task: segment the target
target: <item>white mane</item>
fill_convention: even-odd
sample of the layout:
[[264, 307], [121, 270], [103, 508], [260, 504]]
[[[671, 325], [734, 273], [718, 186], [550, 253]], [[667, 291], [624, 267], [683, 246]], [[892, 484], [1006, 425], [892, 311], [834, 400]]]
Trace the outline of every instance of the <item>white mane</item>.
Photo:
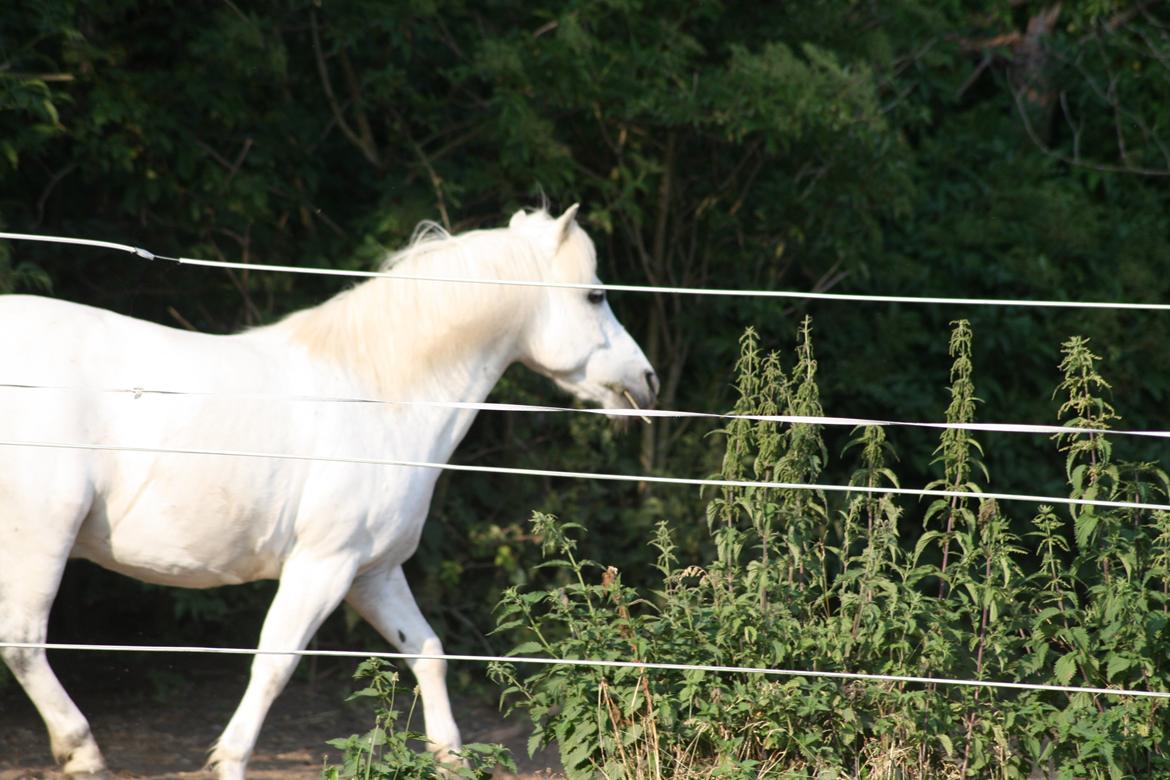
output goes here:
[[432, 248], [442, 248], [434, 245], [442, 244], [455, 239], [455, 235], [451, 233], [442, 225], [432, 220], [426, 220], [419, 223], [415, 228], [406, 246], [399, 250], [388, 254], [379, 266], [379, 270], [384, 272], [390, 270], [407, 257], [416, 255], [421, 252], [425, 252]]
[[[541, 287], [417, 280], [409, 277], [479, 280], [505, 279], [540, 281], [565, 276], [550, 272], [551, 259], [538, 240], [541, 228], [553, 222], [547, 212], [537, 211], [508, 227], [452, 234], [435, 222], [420, 222], [407, 246], [387, 256], [379, 268], [404, 278], [374, 278], [343, 292], [320, 305], [292, 315], [273, 327], [289, 329], [293, 338], [315, 356], [337, 363], [352, 375], [365, 378], [373, 390], [391, 396], [404, 390], [403, 384], [414, 377], [403, 375], [403, 366], [413, 366], [418, 373], [432, 371], [435, 361], [462, 347], [469, 347], [486, 334], [506, 335], [540, 295]], [[592, 252], [586, 264], [578, 272], [592, 277]], [[583, 231], [573, 238], [589, 242]]]
[[[536, 239], [542, 228], [547, 228], [554, 220], [545, 207], [533, 210], [518, 212], [507, 228], [483, 229], [454, 234], [442, 225], [432, 220], [421, 221], [415, 228], [406, 246], [387, 255], [378, 268], [382, 271], [390, 271], [406, 260], [427, 257], [433, 253], [457, 250], [461, 245], [483, 238], [486, 234], [514, 239], [511, 251], [522, 250], [531, 252], [537, 250]], [[584, 237], [584, 231], [577, 230], [578, 238]]]

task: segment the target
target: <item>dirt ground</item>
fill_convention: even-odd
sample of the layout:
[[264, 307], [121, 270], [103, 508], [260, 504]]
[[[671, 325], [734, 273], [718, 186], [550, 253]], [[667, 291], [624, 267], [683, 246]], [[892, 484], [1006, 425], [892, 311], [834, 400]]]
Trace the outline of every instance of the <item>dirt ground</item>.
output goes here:
[[[173, 780], [211, 777], [201, 769], [209, 747], [228, 720], [244, 688], [244, 671], [208, 669], [206, 662], [144, 669], [115, 666], [116, 661], [95, 662], [84, 668], [63, 668], [54, 660], [63, 683], [87, 717], [115, 778]], [[334, 664], [297, 676], [274, 705], [267, 719], [249, 769], [249, 777], [258, 780], [308, 780], [319, 777], [324, 758], [336, 762], [338, 754], [324, 741], [366, 731], [373, 721], [364, 705], [343, 701], [352, 688], [352, 664]], [[56, 770], [41, 720], [19, 687], [10, 681], [0, 689], [0, 780], [59, 780], [64, 776]], [[486, 697], [456, 697], [455, 712], [465, 741], [501, 743], [510, 748], [520, 773], [496, 772], [497, 780], [527, 780], [562, 778], [556, 756], [547, 752], [529, 760], [526, 747], [529, 729], [523, 718], [504, 719]]]

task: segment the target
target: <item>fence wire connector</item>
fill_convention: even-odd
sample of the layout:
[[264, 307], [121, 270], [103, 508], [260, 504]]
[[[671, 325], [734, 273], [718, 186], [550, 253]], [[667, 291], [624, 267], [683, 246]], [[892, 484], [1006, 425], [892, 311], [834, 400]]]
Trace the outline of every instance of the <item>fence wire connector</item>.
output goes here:
[[133, 252], [138, 256], [148, 260], [152, 260], [156, 259], [155, 255], [149, 251], [145, 249], [138, 247], [134, 247]]

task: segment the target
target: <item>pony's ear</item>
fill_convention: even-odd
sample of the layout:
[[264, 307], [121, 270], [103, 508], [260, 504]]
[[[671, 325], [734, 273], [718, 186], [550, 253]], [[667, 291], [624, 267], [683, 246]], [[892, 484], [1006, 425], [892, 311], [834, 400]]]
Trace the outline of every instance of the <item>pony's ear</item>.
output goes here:
[[557, 237], [556, 242], [557, 250], [568, 238], [575, 221], [575, 216], [579, 208], [579, 203], [574, 203], [557, 219], [554, 228], [555, 234]]
[[509, 228], [516, 228], [523, 224], [527, 216], [526, 212], [522, 209], [520, 209], [512, 216], [509, 222]]

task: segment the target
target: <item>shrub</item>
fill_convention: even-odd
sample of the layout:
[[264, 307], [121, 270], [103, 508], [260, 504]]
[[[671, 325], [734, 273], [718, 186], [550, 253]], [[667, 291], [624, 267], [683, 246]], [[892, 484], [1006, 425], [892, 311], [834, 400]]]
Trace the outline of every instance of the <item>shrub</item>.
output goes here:
[[[882, 427], [858, 428], [846, 453], [856, 459], [851, 493], [833, 503], [822, 490], [731, 485], [708, 498], [709, 555], [702, 562], [679, 562], [671, 527], [663, 521], [650, 542], [657, 551], [657, 588], [643, 594], [623, 585], [619, 570], [576, 556], [581, 526], [538, 513], [532, 522], [550, 567], [562, 571], [556, 588], [505, 592], [498, 609], [498, 630], [525, 632], [512, 654], [835, 671], [1163, 690], [1169, 689], [1170, 514], [1155, 510], [1082, 505], [1041, 507], [1029, 518], [982, 494], [990, 476], [971, 430], [945, 429], [935, 454], [939, 478], [930, 486], [952, 492], [926, 506], [919, 525], [893, 495], [863, 490], [899, 485]], [[730, 673], [545, 666], [524, 677], [509, 663], [492, 667], [509, 705], [526, 710], [535, 724], [531, 748], [556, 742], [570, 778], [945, 777], [1149, 777], [1170, 774], [1166, 701], [1090, 694]], [[1068, 431], [1055, 438], [1065, 458], [1070, 498], [1159, 501], [1167, 495], [1167, 475], [1154, 464], [1118, 462], [1104, 429], [1118, 418], [1101, 394], [1109, 389], [1085, 340], [1074, 338], [1064, 344], [1059, 412]], [[820, 428], [811, 424], [790, 425], [740, 416], [727, 422], [722, 479], [814, 484], [828, 460]], [[776, 353], [763, 354], [751, 329], [743, 336], [737, 369], [738, 415], [821, 415], [809, 322], [804, 322], [789, 373]], [[953, 324], [950, 423], [971, 423], [978, 403], [971, 377], [972, 331], [963, 321]]]

